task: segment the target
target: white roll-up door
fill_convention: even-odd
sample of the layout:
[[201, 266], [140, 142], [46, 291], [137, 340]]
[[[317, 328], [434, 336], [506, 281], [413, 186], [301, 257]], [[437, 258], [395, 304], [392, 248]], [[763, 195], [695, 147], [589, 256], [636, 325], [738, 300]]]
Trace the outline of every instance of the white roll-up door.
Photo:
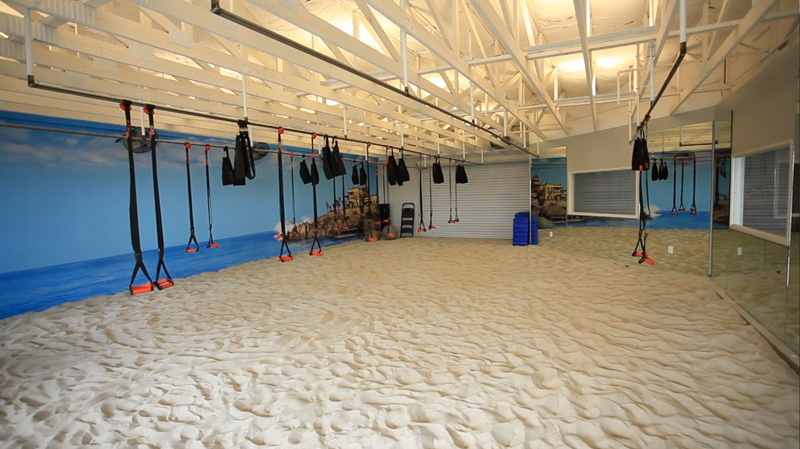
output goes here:
[[[445, 178], [445, 184], [432, 185], [434, 217], [433, 224], [438, 228], [418, 235], [429, 237], [487, 238], [512, 239], [514, 215], [518, 212], [528, 211], [530, 207], [530, 168], [527, 162], [479, 165], [465, 165], [469, 183], [458, 185], [458, 211], [459, 223], [449, 224], [451, 204], [455, 216], [455, 167], [450, 173], [449, 164], [446, 160], [442, 162]], [[425, 222], [429, 221], [429, 202], [428, 179], [424, 182]], [[453, 202], [450, 201], [450, 185], [448, 181], [451, 172], [453, 176]], [[424, 176], [430, 176], [427, 169]]]

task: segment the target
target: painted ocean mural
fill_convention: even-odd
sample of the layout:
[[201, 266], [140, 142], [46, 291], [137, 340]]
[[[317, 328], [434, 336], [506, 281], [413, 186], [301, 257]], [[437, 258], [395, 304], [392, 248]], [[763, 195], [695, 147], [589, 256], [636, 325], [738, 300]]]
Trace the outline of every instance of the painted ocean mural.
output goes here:
[[[109, 138], [5, 127], [0, 127], [0, 203], [5, 207], [0, 219], [0, 317], [44, 308], [67, 301], [126, 290], [134, 263], [131, 246], [129, 214], [129, 182], [127, 153], [121, 142]], [[183, 145], [162, 143], [157, 148], [159, 185], [167, 265], [173, 277], [178, 278], [278, 255], [281, 243], [274, 237], [280, 228], [277, 157], [273, 153], [256, 162], [256, 177], [244, 186], [221, 186], [223, 150], [212, 148], [209, 157], [214, 237], [221, 249], [205, 249], [209, 227], [203, 147], [195, 146], [189, 149], [195, 229], [202, 251], [190, 255], [184, 251], [190, 235], [185, 154]], [[155, 270], [156, 229], [150, 153], [135, 154], [137, 190], [142, 247], [148, 269]], [[353, 221], [360, 204], [353, 199], [368, 193], [351, 183], [349, 174], [338, 179], [335, 194], [332, 182], [323, 179], [317, 187], [320, 226], [327, 234], [332, 215], [326, 215], [334, 204], [350, 206], [349, 215]], [[291, 228], [293, 219], [308, 228], [313, 219], [312, 187], [302, 183], [296, 172], [294, 190], [290, 184], [292, 163], [285, 153], [283, 163], [287, 224]], [[0, 122], [14, 124], [119, 135], [124, 134], [124, 123], [112, 125], [0, 111]], [[216, 138], [160, 131], [160, 138], [234, 146], [234, 142]], [[284, 146], [286, 153], [308, 154], [309, 149]], [[292, 243], [292, 250], [303, 251], [311, 242]], [[348, 239], [332, 238], [323, 242], [323, 246]], [[298, 171], [300, 157], [295, 157], [293, 168]]]

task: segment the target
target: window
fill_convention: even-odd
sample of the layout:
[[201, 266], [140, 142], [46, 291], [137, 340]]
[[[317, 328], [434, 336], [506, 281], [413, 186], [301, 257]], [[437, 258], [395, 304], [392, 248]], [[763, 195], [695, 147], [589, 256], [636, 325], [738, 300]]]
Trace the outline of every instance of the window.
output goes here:
[[568, 203], [569, 214], [627, 218], [638, 218], [638, 172], [627, 169], [616, 170], [587, 172], [576, 172], [570, 173]]
[[791, 199], [793, 163], [792, 142], [787, 142], [762, 149], [758, 149], [733, 158], [733, 172], [731, 196], [731, 228], [784, 245], [789, 245], [790, 239]]

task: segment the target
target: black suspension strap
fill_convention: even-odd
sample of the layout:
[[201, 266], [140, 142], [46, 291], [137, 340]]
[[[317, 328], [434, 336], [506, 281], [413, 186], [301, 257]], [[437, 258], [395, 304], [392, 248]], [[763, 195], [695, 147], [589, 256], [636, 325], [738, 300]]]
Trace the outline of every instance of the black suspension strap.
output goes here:
[[256, 175], [255, 160], [251, 141], [248, 129], [248, 120], [237, 120], [238, 130], [238, 134], [236, 138], [236, 146], [234, 168], [235, 176], [243, 186], [245, 178], [250, 180], [254, 179]]
[[[349, 230], [349, 224], [348, 226], [346, 207], [347, 207], [346, 202], [346, 168], [341, 180], [342, 190], [341, 204], [342, 214], [342, 225], [341, 230]], [[342, 168], [344, 166], [344, 158], [341, 158], [340, 160]]]
[[[459, 223], [460, 221], [458, 214], [458, 178], [457, 176], [455, 184], [454, 185], [454, 206], [455, 204], [454, 213], [454, 223]], [[458, 170], [455, 172], [458, 173]]]
[[[281, 234], [282, 236], [280, 254], [277, 258], [278, 261], [285, 262], [293, 260], [293, 258], [288, 243], [288, 239], [286, 236], [284, 187], [283, 182], [282, 156], [283, 152], [281, 140], [284, 129], [282, 128], [278, 128], [278, 147], [277, 151], [279, 192], [279, 199]], [[286, 254], [283, 253], [285, 249]]]
[[294, 153], [290, 153], [290, 162], [291, 182], [292, 204], [292, 210], [293, 226], [291, 231], [289, 235], [293, 238], [297, 238], [300, 234], [298, 231], [296, 217], [296, 199], [295, 190], [294, 171], [294, 167], [293, 162], [295, 155]]
[[316, 162], [316, 155], [314, 152], [314, 140], [317, 136], [316, 132], [311, 134], [311, 167], [312, 189], [313, 210], [314, 220], [314, 236], [310, 250], [309, 255], [314, 256], [324, 256], [319, 237], [317, 198], [317, 191], [316, 187], [319, 182], [319, 177]]
[[[385, 184], [384, 203], [389, 204], [390, 202], [390, 191], [389, 186], [394, 184], [390, 181], [392, 174], [391, 176], [389, 171], [396, 170], [396, 167], [392, 169], [390, 161], [395, 161], [392, 153], [391, 160], [388, 157], [384, 166], [384, 180]], [[388, 224], [390, 222], [389, 218], [385, 218], [383, 222]], [[391, 148], [386, 145], [387, 151]]]
[[338, 200], [336, 196], [336, 176], [333, 176], [332, 180], [333, 184], [332, 192], [333, 210], [333, 221], [332, 230], [336, 232], [341, 230], [338, 214]]
[[[133, 150], [133, 131], [131, 123], [131, 101], [125, 100], [119, 106], [125, 112], [126, 130], [125, 136], [127, 141], [128, 160], [129, 164], [130, 192], [129, 213], [131, 241], [135, 259], [135, 264], [129, 285], [129, 290], [131, 294], [138, 294], [152, 291], [154, 287], [153, 282], [143, 262], [141, 246], [138, 213], [138, 208]], [[134, 285], [139, 269], [147, 280], [146, 284]]]
[[209, 228], [209, 240], [206, 248], [219, 248], [219, 244], [214, 241], [213, 234], [212, 203], [210, 182], [209, 161], [208, 154], [211, 148], [207, 143], [204, 148], [205, 162], [206, 189], [207, 199], [207, 204]]
[[419, 160], [419, 193], [420, 211], [419, 213], [420, 217], [420, 221], [418, 229], [417, 227], [417, 232], [426, 232], [427, 228], [424, 221], [424, 205], [423, 182], [423, 177], [424, 173], [423, 166], [423, 157], [424, 156], [420, 155]]
[[190, 236], [185, 251], [191, 253], [195, 253], [199, 251], [199, 245], [195, 235], [195, 232], [193, 206], [192, 185], [190, 167], [189, 149], [191, 148], [191, 143], [187, 142], [184, 143], [187, 180], [188, 202], [189, 210], [190, 232]]
[[452, 170], [452, 159], [449, 159], [448, 179], [449, 187], [449, 197], [450, 215], [448, 223], [457, 223], [453, 218], [453, 184], [452, 179], [453, 175]]
[[[158, 246], [158, 263], [156, 273], [155, 287], [161, 290], [172, 287], [174, 283], [169, 273], [164, 261], [164, 240], [160, 198], [157, 168], [156, 141], [157, 136], [154, 125], [154, 112], [155, 106], [151, 105], [146, 105], [144, 111], [148, 116], [150, 128], [149, 132], [152, 164], [152, 170], [156, 221]], [[161, 278], [160, 273], [163, 268], [165, 278]]]
[[682, 212], [686, 210], [683, 203], [684, 182], [685, 176], [684, 177], [685, 160], [681, 160], [681, 179], [680, 200], [680, 205], [678, 209], [678, 211]]
[[375, 181], [377, 205], [376, 215], [374, 217], [375, 224], [377, 225], [378, 231], [380, 231], [382, 222], [380, 211], [380, 203], [381, 205], [380, 196], [381, 191], [380, 184], [380, 163], [376, 161], [375, 166]]
[[646, 248], [647, 232], [647, 220], [650, 215], [650, 209], [648, 175], [645, 173], [649, 168], [649, 157], [647, 157], [647, 148], [645, 123], [637, 127], [632, 160], [632, 169], [639, 173], [638, 188], [639, 217], [638, 226], [638, 237], [636, 245], [632, 253], [632, 257], [638, 257], [638, 264], [647, 263], [654, 266], [655, 261], [650, 258]]
[[[366, 239], [367, 242], [373, 242], [377, 241], [373, 228], [373, 226], [375, 219], [372, 206], [372, 200], [370, 178], [370, 172], [369, 151], [372, 143], [367, 143], [365, 153], [366, 162], [365, 163], [366, 172], [367, 208], [366, 218], [364, 221], [365, 225]], [[376, 180], [377, 178], [377, 162], [376, 164]], [[376, 187], [377, 189], [377, 182]]]
[[673, 203], [671, 211], [671, 215], [679, 215], [676, 205], [677, 179], [677, 157], [673, 157], [673, 190], [672, 203]]
[[690, 215], [698, 215], [696, 204], [696, 183], [697, 163], [697, 159], [696, 155], [692, 155], [693, 175], [693, 190], [692, 203], [690, 209]]
[[[434, 165], [433, 167], [433, 163], [430, 169], [428, 180], [429, 200], [429, 222], [428, 230], [434, 230], [437, 228], [433, 224], [433, 207], [432, 192]], [[437, 160], [438, 162], [438, 155]]]

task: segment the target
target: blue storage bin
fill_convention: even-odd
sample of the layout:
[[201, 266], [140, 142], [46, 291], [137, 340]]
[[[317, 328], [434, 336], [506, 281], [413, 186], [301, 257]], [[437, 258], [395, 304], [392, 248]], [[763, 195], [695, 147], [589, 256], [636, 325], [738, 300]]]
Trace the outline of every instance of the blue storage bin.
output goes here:
[[536, 217], [530, 217], [529, 212], [520, 212], [515, 214], [515, 217], [513, 221], [513, 233], [512, 244], [515, 246], [526, 246], [530, 244], [538, 244], [538, 221]]

